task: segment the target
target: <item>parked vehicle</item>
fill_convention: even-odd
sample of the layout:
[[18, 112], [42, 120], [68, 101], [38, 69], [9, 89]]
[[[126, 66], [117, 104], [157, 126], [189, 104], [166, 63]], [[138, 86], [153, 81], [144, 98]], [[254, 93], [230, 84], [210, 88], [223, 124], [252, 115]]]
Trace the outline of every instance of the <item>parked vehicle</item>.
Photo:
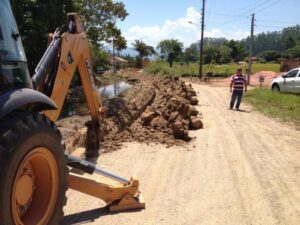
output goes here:
[[283, 92], [296, 93], [300, 93], [300, 67], [291, 70], [285, 74], [281, 76], [274, 79], [271, 83], [271, 87], [272, 91], [277, 92]]

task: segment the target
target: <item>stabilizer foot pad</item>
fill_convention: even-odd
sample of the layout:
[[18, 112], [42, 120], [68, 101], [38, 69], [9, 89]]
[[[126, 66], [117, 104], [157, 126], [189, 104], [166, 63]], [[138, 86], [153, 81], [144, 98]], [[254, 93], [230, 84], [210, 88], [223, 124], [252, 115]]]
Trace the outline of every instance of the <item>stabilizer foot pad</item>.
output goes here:
[[135, 197], [132, 196], [128, 194], [129, 195], [125, 195], [120, 201], [113, 203], [110, 205], [109, 206], [109, 211], [112, 212], [116, 212], [129, 210], [136, 209], [145, 209], [145, 203], [144, 199], [141, 194], [139, 196]]

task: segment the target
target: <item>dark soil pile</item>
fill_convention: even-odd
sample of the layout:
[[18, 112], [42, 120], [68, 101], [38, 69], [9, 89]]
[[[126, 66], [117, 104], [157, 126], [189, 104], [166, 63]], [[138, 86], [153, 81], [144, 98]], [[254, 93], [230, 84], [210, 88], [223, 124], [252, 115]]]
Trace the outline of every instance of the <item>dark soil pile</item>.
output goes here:
[[[192, 87], [177, 79], [167, 78], [159, 78], [155, 77], [149, 82], [141, 82], [143, 89], [139, 89], [137, 96], [128, 105], [128, 107], [111, 107], [112, 105], [108, 104], [110, 111], [101, 128], [102, 138], [101, 149], [104, 151], [110, 151], [120, 147], [123, 142], [136, 141], [150, 143], [162, 143], [171, 146], [175, 144], [177, 140], [190, 141], [189, 132], [190, 129], [199, 129], [204, 126], [198, 116], [199, 112], [191, 105], [197, 105], [198, 103], [195, 92]], [[113, 102], [117, 100], [110, 100]]]
[[[198, 100], [196, 94], [191, 85], [186, 85], [184, 82], [177, 79], [146, 76], [141, 78], [141, 82], [135, 85], [120, 97], [112, 98], [102, 103], [109, 108], [105, 119], [101, 122], [100, 131], [100, 148], [102, 152], [108, 152], [120, 148], [123, 142], [127, 142], [134, 141], [150, 143], [162, 143], [171, 146], [180, 142], [190, 141], [189, 130], [194, 129], [199, 129], [203, 127], [202, 121], [199, 117], [199, 113], [194, 106], [198, 104]], [[85, 147], [87, 142], [86, 128], [84, 128], [84, 123], [90, 118], [86, 116], [84, 117], [75, 117], [76, 119], [67, 118], [58, 122], [60, 128], [66, 141], [67, 147], [69, 151], [77, 147]], [[77, 125], [71, 122], [68, 129], [68, 121], [76, 121]]]

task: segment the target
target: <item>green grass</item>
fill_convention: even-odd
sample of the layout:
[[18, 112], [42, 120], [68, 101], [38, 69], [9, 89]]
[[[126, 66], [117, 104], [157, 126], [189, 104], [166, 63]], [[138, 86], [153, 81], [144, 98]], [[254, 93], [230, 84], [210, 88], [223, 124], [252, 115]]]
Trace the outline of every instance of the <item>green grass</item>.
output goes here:
[[[174, 68], [170, 68], [167, 62], [163, 61], [153, 61], [155, 62], [151, 62], [148, 66], [144, 68], [147, 73], [151, 74], [170, 75], [172, 74], [176, 76], [198, 76], [199, 66], [197, 63], [193, 63], [188, 66], [186, 65], [180, 65], [180, 63], [175, 63], [173, 67]], [[235, 73], [237, 67], [242, 67], [245, 72], [246, 66], [247, 65], [238, 66], [240, 65], [234, 64], [228, 64], [224, 65], [215, 65], [211, 67], [210, 68], [208, 64], [203, 66], [203, 70], [204, 74], [208, 72], [213, 72], [214, 76], [219, 77], [227, 77]], [[255, 63], [252, 67], [252, 72], [255, 73], [263, 70], [267, 70], [277, 72], [279, 71], [280, 64], [261, 64]]]
[[278, 93], [274, 93], [268, 89], [260, 89], [256, 89], [250, 90], [246, 93], [244, 98], [246, 102], [250, 103], [255, 109], [267, 115], [278, 118], [284, 121], [289, 122], [294, 122], [300, 125], [300, 95], [288, 94]]

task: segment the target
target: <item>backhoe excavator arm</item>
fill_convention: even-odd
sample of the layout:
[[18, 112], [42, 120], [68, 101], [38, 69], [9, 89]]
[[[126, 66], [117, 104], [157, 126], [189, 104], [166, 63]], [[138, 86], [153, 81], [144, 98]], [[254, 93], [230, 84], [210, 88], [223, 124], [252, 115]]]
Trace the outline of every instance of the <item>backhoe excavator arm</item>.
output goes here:
[[72, 80], [76, 68], [78, 68], [92, 120], [97, 122], [102, 119], [103, 109], [101, 106], [101, 102], [98, 90], [95, 84], [95, 78], [90, 55], [90, 48], [88, 39], [76, 13], [68, 13], [68, 31], [58, 30], [54, 33], [52, 40], [48, 48], [38, 66], [33, 77], [33, 83], [35, 88], [49, 96], [58, 106], [58, 110], [50, 110], [45, 112], [45, 115], [53, 121], [56, 121], [60, 114]]
[[[103, 119], [103, 113], [107, 110], [102, 106], [98, 90], [95, 84], [95, 80], [90, 53], [90, 48], [88, 39], [76, 13], [70, 13], [68, 16], [68, 27], [67, 31], [62, 28], [55, 32], [50, 41], [51, 41], [44, 55], [36, 69], [32, 80], [34, 88], [45, 94], [53, 100], [57, 105], [58, 109], [54, 110], [45, 111], [44, 114], [53, 121], [57, 120], [59, 116], [73, 77], [74, 71], [78, 68], [92, 120], [86, 124], [88, 126], [87, 137], [91, 132], [93, 138], [89, 139], [87, 145], [86, 153], [93, 152], [98, 152], [99, 140], [98, 134], [99, 130], [98, 123]], [[145, 203], [138, 189], [139, 181], [134, 177], [128, 180], [97, 168], [96, 165], [71, 155], [66, 155], [66, 158], [68, 166], [79, 169], [90, 174], [97, 173], [105, 177], [105, 179], [97, 180], [73, 174], [69, 174], [68, 181], [69, 187], [80, 192], [102, 199], [108, 204], [111, 211], [118, 211], [130, 209], [141, 209], [145, 208]]]

